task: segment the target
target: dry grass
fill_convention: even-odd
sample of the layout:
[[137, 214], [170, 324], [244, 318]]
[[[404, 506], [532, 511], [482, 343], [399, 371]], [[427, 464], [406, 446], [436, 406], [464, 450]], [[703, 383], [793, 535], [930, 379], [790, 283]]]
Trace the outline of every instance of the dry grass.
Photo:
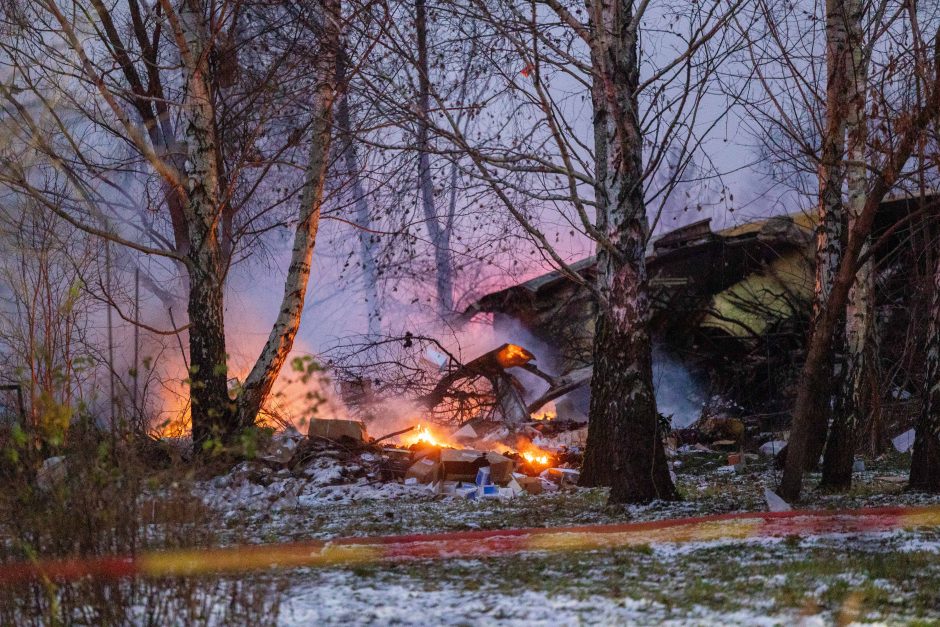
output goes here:
[[[89, 427], [72, 429], [64, 446], [52, 451], [7, 437], [3, 443], [0, 476], [5, 488], [0, 492], [0, 564], [63, 557], [92, 558], [105, 555], [133, 555], [145, 550], [216, 545], [217, 516], [187, 491], [188, 477], [198, 469], [174, 463], [168, 455], [161, 455], [134, 434], [113, 435]], [[222, 577], [193, 578], [143, 579], [117, 581], [87, 578], [73, 582], [44, 581], [0, 588], [0, 624], [163, 625], [192, 625], [271, 624], [277, 616], [283, 581], [257, 576], [248, 581]], [[40, 479], [40, 459], [53, 451], [66, 459], [60, 479]]]

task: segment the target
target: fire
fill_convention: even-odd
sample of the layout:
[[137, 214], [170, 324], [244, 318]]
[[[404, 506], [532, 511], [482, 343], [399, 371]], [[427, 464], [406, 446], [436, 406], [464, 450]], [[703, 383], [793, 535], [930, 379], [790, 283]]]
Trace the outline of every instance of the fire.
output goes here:
[[540, 465], [545, 466], [549, 465], [550, 461], [549, 457], [546, 455], [538, 455], [531, 452], [523, 452], [522, 456], [525, 460], [531, 464], [536, 465]]
[[522, 451], [521, 455], [530, 465], [537, 466], [550, 466], [552, 462], [552, 458], [551, 455], [544, 451], [537, 449], [531, 449], [533, 450]]
[[400, 443], [404, 447], [409, 447], [415, 444], [424, 444], [436, 447], [445, 447], [449, 445], [435, 436], [427, 426], [418, 424], [414, 429], [403, 436]]
[[499, 351], [497, 355], [497, 361], [501, 367], [506, 368], [523, 365], [534, 359], [534, 355], [523, 347], [513, 344], [505, 344]]
[[533, 419], [539, 421], [549, 421], [554, 420], [557, 416], [557, 411], [554, 402], [550, 402], [545, 405], [539, 413], [531, 415]]

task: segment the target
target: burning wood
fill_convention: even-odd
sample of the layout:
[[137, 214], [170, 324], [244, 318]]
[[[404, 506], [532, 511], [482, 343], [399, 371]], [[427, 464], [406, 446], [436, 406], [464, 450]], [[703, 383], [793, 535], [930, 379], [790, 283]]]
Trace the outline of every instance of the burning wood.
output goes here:
[[535, 356], [530, 352], [524, 348], [515, 344], [507, 343], [497, 349], [495, 357], [497, 362], [501, 368], [506, 369], [512, 367], [520, 367], [534, 360]]
[[448, 395], [449, 390], [459, 381], [476, 377], [483, 377], [491, 382], [497, 402], [506, 423], [510, 425], [520, 424], [529, 420], [529, 414], [520, 392], [522, 385], [505, 370], [512, 367], [519, 367], [529, 364], [534, 358], [533, 354], [521, 346], [507, 343], [498, 348], [486, 353], [459, 367], [442, 378], [431, 392], [418, 400], [430, 409], [441, 403]]

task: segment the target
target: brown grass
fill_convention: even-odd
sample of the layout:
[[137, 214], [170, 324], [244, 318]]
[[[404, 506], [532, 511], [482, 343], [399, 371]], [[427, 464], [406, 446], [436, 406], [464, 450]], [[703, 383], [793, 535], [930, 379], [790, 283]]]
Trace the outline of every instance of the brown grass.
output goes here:
[[[65, 443], [52, 451], [49, 446], [0, 434], [0, 564], [55, 558], [137, 554], [141, 551], [216, 545], [220, 521], [187, 488], [193, 474], [207, 469], [172, 461], [172, 456], [155, 452], [154, 444], [133, 433], [111, 434], [87, 425], [72, 428]], [[68, 624], [107, 625], [264, 625], [276, 621], [284, 581], [257, 576], [247, 582], [232, 576], [112, 581], [87, 578], [73, 582], [45, 581], [0, 588], [0, 625], [45, 625]], [[62, 480], [40, 482], [37, 475], [42, 459], [54, 453], [66, 457]]]

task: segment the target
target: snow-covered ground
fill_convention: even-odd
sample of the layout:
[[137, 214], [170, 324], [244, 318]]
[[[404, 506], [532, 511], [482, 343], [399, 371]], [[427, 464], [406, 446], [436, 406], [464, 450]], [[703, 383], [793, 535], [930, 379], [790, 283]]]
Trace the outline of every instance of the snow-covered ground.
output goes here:
[[[878, 564], [889, 553], [902, 564], [908, 557], [929, 570], [940, 565], [940, 561], [928, 558], [940, 552], [940, 535], [934, 532], [896, 531], [865, 534], [829, 534], [800, 540], [768, 539], [653, 545], [648, 552], [589, 552], [576, 555], [535, 555], [520, 560], [519, 568], [537, 570], [534, 580], [516, 572], [502, 573], [510, 560], [462, 560], [413, 568], [358, 571], [348, 570], [305, 571], [297, 574], [280, 608], [279, 625], [329, 624], [556, 625], [598, 624], [747, 625], [814, 625], [883, 622], [892, 624], [940, 618], [940, 607], [930, 605], [932, 595], [923, 596], [922, 583], [901, 570], [880, 570]], [[832, 568], [832, 557], [849, 553], [856, 555], [841, 568]]]
[[496, 624], [512, 626], [548, 625], [705, 624], [776, 625], [794, 620], [795, 611], [771, 617], [749, 610], [718, 612], [698, 605], [679, 618], [663, 603], [623, 596], [617, 599], [595, 594], [581, 598], [566, 594], [551, 594], [532, 590], [500, 591], [467, 591], [453, 585], [434, 590], [423, 590], [419, 581], [378, 585], [363, 585], [354, 574], [346, 572], [330, 572], [315, 582], [291, 588], [277, 621], [282, 625], [347, 625], [352, 624], [449, 625]]
[[[276, 622], [285, 625], [328, 624], [528, 624], [702, 624], [769, 625], [940, 620], [940, 529], [922, 529], [872, 533], [653, 545], [604, 551], [534, 553], [481, 560], [452, 560], [360, 565], [336, 569], [300, 569], [283, 573], [288, 581]], [[382, 482], [370, 476], [369, 461], [321, 458], [294, 474], [245, 464], [224, 476], [196, 484], [193, 491], [221, 515], [234, 541], [271, 542], [470, 529], [537, 527], [663, 519], [716, 513], [766, 510], [763, 490], [775, 486], [777, 474], [768, 460], [751, 461], [743, 473], [726, 469], [720, 455], [681, 455], [675, 468], [683, 502], [608, 508], [604, 490], [572, 489], [507, 501], [471, 501], [432, 493], [425, 487]], [[836, 508], [938, 503], [937, 497], [903, 492], [903, 469], [885, 462], [856, 475], [856, 486], [849, 494], [831, 495], [809, 490], [804, 508]]]

